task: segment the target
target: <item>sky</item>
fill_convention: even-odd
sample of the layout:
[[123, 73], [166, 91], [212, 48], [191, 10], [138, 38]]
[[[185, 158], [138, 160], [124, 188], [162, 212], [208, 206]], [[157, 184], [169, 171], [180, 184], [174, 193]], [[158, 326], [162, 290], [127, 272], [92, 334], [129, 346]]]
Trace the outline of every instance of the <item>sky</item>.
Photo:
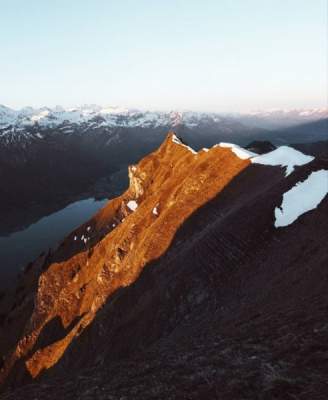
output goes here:
[[327, 107], [327, 0], [114, 0], [0, 0], [0, 103], [15, 108], [26, 106], [73, 106], [93, 103], [97, 104], [161, 110], [234, 111]]

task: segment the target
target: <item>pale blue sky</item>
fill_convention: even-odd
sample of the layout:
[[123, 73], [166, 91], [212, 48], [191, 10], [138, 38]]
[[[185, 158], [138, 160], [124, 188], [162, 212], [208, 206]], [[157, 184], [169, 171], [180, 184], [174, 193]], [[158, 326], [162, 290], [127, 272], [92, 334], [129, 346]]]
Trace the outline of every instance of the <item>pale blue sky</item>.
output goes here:
[[185, 109], [219, 111], [243, 111], [257, 109], [322, 107], [327, 105], [327, 0], [320, 0], [0, 0], [0, 103], [15, 107], [30, 105], [36, 106], [61, 104], [67, 106], [89, 103], [158, 109]]

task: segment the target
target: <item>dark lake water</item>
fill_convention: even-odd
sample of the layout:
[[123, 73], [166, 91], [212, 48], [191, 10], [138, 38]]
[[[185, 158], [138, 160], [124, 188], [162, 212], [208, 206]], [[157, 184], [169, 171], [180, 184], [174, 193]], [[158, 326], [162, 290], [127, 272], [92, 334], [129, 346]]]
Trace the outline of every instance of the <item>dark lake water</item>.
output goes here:
[[7, 237], [0, 237], [0, 290], [8, 286], [27, 263], [33, 260], [43, 251], [54, 246], [69, 233], [88, 219], [108, 201], [106, 200], [97, 201], [94, 199], [87, 199], [72, 203], [63, 209], [41, 219], [24, 230], [16, 232]]

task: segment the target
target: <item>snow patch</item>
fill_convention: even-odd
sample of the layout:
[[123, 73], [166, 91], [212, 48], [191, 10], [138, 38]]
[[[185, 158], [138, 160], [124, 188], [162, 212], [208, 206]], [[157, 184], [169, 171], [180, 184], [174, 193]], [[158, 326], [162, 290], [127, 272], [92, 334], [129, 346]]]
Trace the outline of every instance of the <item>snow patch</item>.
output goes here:
[[[249, 151], [239, 146], [234, 144], [221, 142], [220, 144], [219, 142], [219, 147], [226, 148], [230, 148], [233, 153], [238, 157], [241, 159], [245, 160], [246, 159], [257, 156], [257, 154]], [[214, 146], [215, 147], [218, 145]]]
[[303, 214], [308, 211], [315, 209], [325, 197], [328, 193], [328, 170], [320, 170], [311, 173], [305, 181], [299, 182], [291, 189], [284, 194], [282, 203], [280, 207], [275, 208], [275, 228], [284, 227], [289, 225], [299, 218]]
[[127, 203], [127, 207], [132, 211], [135, 211], [137, 209], [138, 205], [136, 201], [135, 200], [131, 200]]
[[312, 156], [306, 155], [299, 151], [291, 147], [287, 146], [282, 146], [270, 152], [253, 158], [252, 157], [251, 162], [257, 164], [269, 165], [286, 167], [286, 171], [285, 176], [290, 175], [294, 170], [296, 166], [301, 166], [310, 162], [315, 158]]
[[152, 213], [157, 216], [158, 216], [158, 208], [157, 207], [159, 206], [157, 206], [153, 208]]

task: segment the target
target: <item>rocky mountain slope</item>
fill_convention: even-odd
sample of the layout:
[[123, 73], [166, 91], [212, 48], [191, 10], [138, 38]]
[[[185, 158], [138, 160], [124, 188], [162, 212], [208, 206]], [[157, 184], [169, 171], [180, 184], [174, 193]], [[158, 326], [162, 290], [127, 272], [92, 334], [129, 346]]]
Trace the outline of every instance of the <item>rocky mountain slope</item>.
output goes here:
[[57, 248], [28, 265], [17, 289], [15, 299], [3, 298], [0, 339], [2, 399], [120, 399], [124, 398], [145, 399], [324, 399], [328, 389], [326, 375], [328, 370], [327, 277], [328, 169], [328, 160], [323, 157], [311, 157], [285, 145], [260, 156], [235, 145], [225, 143], [196, 152], [170, 133], [159, 149], [129, 168], [130, 186], [124, 194], [111, 201], [94, 217], [68, 236]]

